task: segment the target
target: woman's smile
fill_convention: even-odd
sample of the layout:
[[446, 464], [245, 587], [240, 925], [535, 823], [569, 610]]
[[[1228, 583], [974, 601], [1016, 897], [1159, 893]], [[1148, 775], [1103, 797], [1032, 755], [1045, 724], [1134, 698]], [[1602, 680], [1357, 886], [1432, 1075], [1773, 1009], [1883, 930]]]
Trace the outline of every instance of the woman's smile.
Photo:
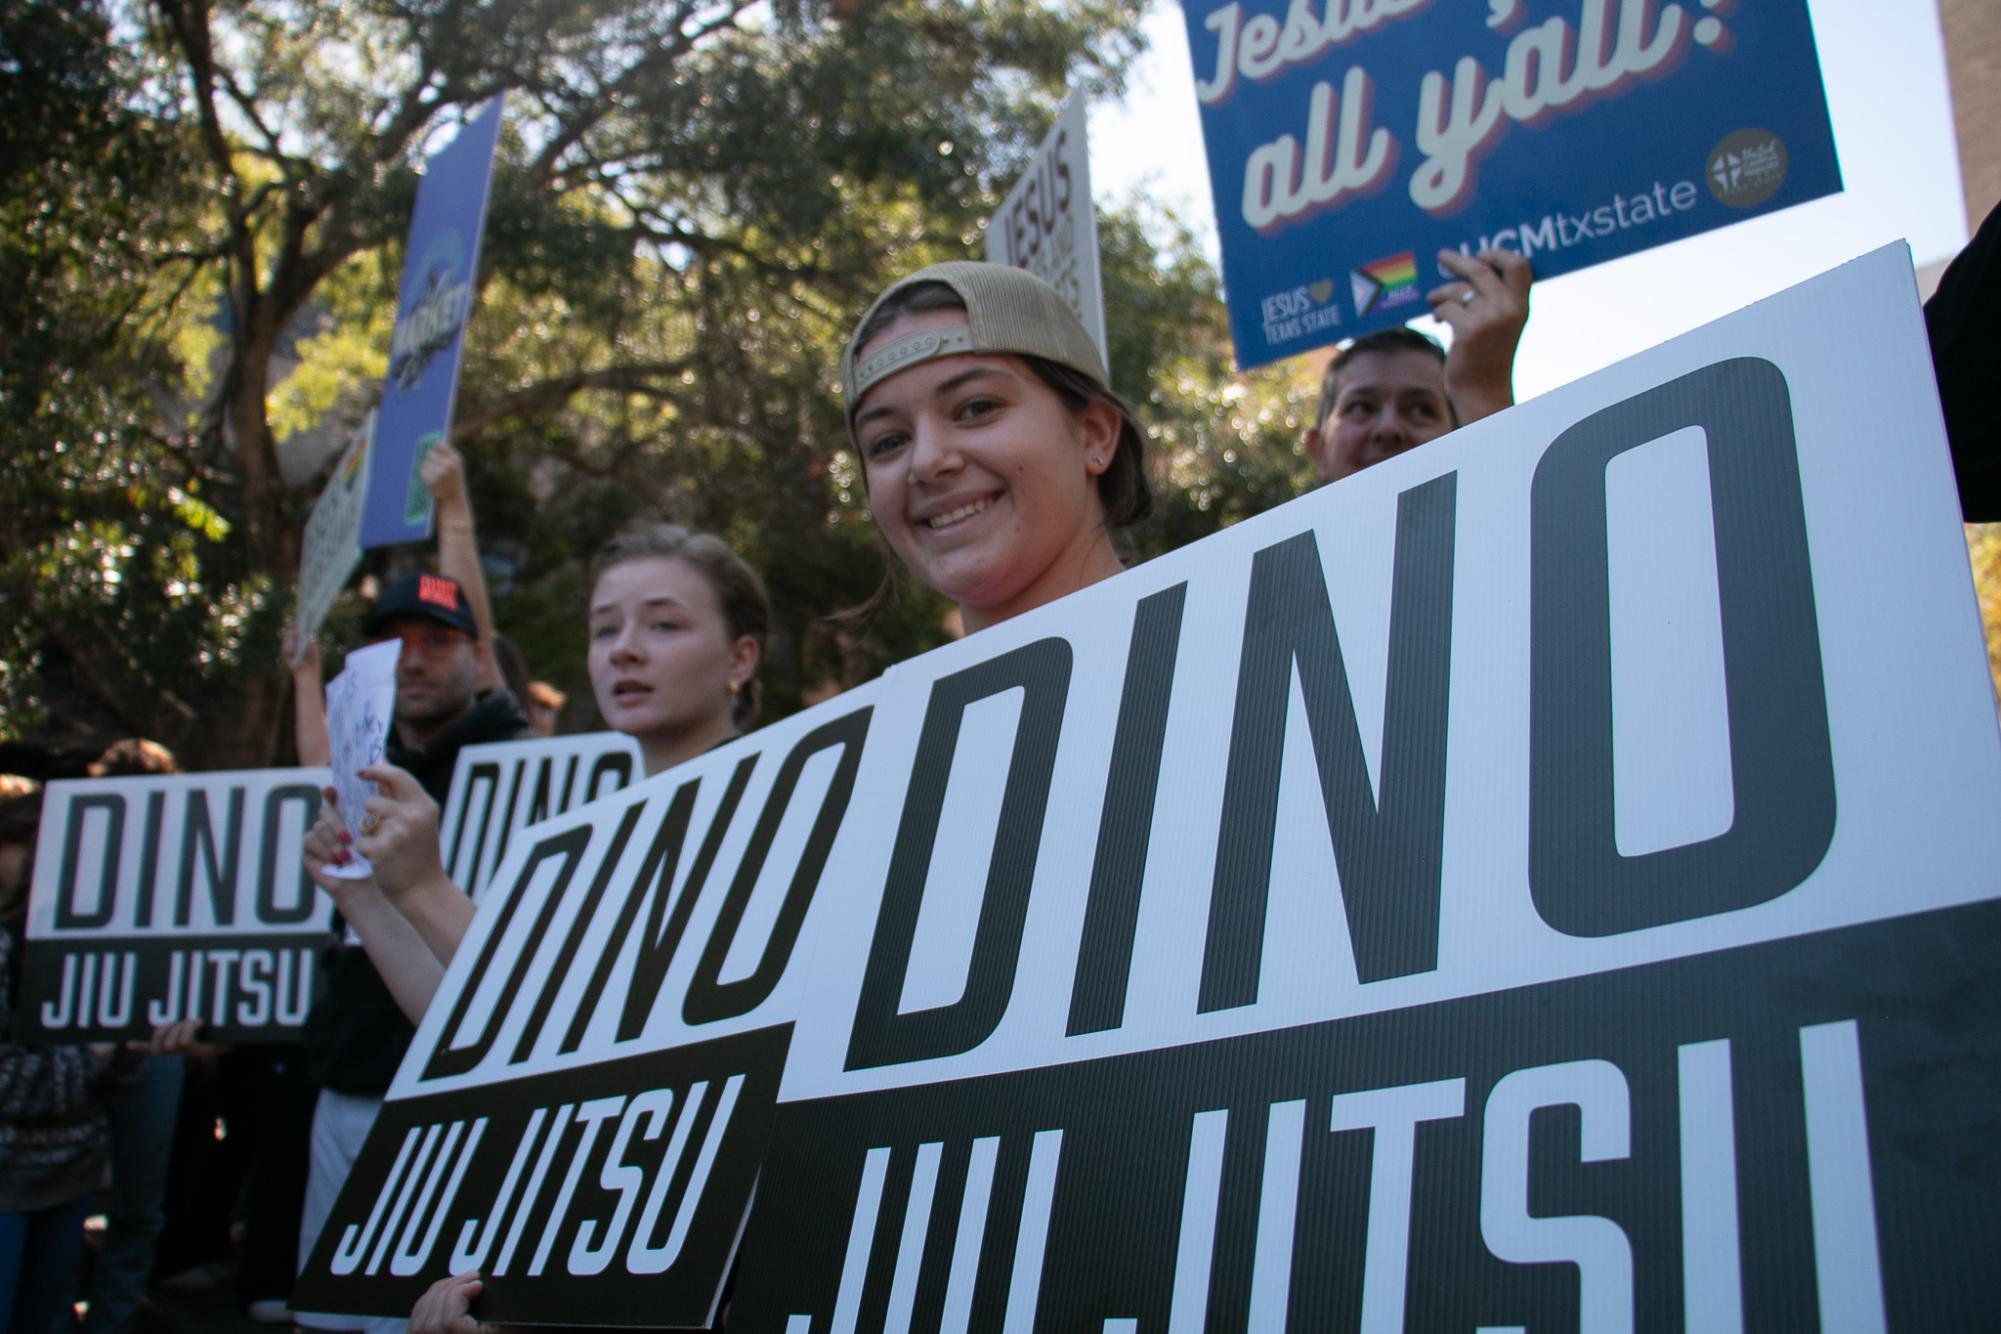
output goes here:
[[918, 521], [935, 532], [953, 527], [989, 509], [996, 499], [996, 495], [989, 495], [953, 507], [943, 512], [923, 517]]

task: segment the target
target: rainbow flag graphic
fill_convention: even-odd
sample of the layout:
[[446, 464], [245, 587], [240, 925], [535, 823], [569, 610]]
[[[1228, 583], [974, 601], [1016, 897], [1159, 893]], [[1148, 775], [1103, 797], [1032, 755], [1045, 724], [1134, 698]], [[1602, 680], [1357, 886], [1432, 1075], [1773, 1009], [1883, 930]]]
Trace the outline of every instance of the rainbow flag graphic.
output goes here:
[[1413, 251], [1404, 252], [1380, 259], [1351, 270], [1351, 287], [1358, 317], [1416, 302], [1420, 296], [1417, 286], [1418, 271]]
[[340, 485], [345, 489], [351, 489], [365, 459], [367, 450], [366, 442], [362, 441], [359, 447], [352, 449], [340, 478]]

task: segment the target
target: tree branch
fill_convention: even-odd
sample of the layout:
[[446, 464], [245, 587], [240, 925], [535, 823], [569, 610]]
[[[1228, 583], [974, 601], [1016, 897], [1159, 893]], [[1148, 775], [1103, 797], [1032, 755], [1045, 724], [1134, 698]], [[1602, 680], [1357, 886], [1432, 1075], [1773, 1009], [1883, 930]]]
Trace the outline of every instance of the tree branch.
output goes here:
[[227, 70], [218, 70], [217, 74], [222, 87], [239, 110], [263, 139], [265, 151], [271, 159], [285, 165], [289, 173], [300, 161], [284, 153], [280, 147], [278, 137], [263, 120], [253, 99], [246, 94]]
[[697, 7], [692, 3], [682, 3], [673, 17], [674, 39], [649, 49], [615, 78], [588, 97], [570, 118], [562, 122], [524, 174], [524, 188], [533, 192], [546, 188], [561, 158], [609, 115], [622, 96], [643, 80], [665, 76], [665, 71], [705, 40], [723, 29], [736, 27], [738, 18], [751, 6], [752, 0], [730, 0], [721, 13], [690, 28], [686, 25]]
[[677, 377], [693, 363], [687, 358], [669, 361], [605, 367], [578, 371], [540, 381], [457, 413], [453, 425], [453, 437], [460, 442], [468, 441], [502, 421], [513, 418], [537, 415], [557, 410], [578, 394], [587, 391], [635, 392], [675, 401], [679, 396], [655, 381]]
[[225, 192], [235, 197], [241, 194], [241, 181], [235, 170], [229, 145], [220, 123], [215, 104], [216, 68], [206, 11], [198, 8], [199, 0], [157, 0], [157, 4], [186, 60], [195, 96], [201, 140], [214, 166], [224, 176]]
[[[107, 636], [87, 632], [94, 627], [80, 626], [44, 604], [32, 588], [28, 595], [37, 623], [85, 672], [87, 679], [94, 682], [117, 682], [115, 693], [96, 692], [129, 721], [141, 722], [146, 734], [170, 740], [177, 746], [179, 736], [192, 729], [198, 720], [195, 709], [150, 675], [132, 654]], [[178, 726], [171, 729], [159, 725], [162, 719], [150, 712], [143, 718], [133, 719], [127, 707], [134, 700], [149, 700]]]

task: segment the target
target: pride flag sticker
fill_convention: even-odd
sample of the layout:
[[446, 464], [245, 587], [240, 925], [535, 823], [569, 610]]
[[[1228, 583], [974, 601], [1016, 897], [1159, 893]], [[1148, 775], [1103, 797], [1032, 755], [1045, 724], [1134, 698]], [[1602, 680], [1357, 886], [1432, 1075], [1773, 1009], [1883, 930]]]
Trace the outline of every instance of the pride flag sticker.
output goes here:
[[1413, 251], [1404, 252], [1380, 259], [1351, 270], [1351, 288], [1358, 318], [1418, 301], [1420, 295], [1417, 286], [1417, 267]]
[[355, 484], [365, 460], [367, 451], [367, 443], [365, 437], [351, 450], [340, 475], [339, 483], [343, 490], [351, 490]]

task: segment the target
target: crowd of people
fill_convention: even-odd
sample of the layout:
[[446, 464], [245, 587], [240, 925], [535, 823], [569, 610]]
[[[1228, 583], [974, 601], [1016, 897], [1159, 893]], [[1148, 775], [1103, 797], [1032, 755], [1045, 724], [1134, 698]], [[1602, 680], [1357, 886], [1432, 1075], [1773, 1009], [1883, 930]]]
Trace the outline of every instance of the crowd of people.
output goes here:
[[[1119, 533], [1151, 510], [1143, 425], [1113, 391], [1097, 346], [1054, 289], [1024, 271], [964, 260], [931, 266], [890, 287], [864, 314], [842, 356], [841, 377], [850, 430], [880, 535], [905, 574], [950, 599], [969, 634], [1111, 577], [1126, 566]], [[756, 670], [770, 613], [758, 575], [716, 538], [661, 526], [614, 537], [594, 559], [585, 619], [592, 686], [605, 721], [634, 738], [650, 775], [734, 737], [754, 716]], [[363, 772], [379, 789], [360, 812], [340, 812], [330, 798], [305, 843], [308, 867], [359, 931], [369, 962], [413, 1023], [420, 1019], [472, 919], [472, 904], [442, 869], [438, 825], [441, 786], [408, 769], [393, 746], [388, 763]], [[1415, 423], [1396, 392], [1378, 392], [1373, 367], [1407, 354], [1399, 347], [1353, 349], [1330, 378], [1316, 433], [1332, 415], [1348, 434], [1368, 440], [1363, 466], [1443, 433], [1458, 416], [1447, 388], [1449, 356], [1427, 342], [1431, 352], [1409, 392], [1435, 395], [1442, 407], [1436, 422]], [[472, 1272], [440, 1279], [412, 1312], [412, 1330], [470, 1330], [481, 1278]], [[424, 677], [398, 670], [397, 731], [406, 710], [423, 702]], [[1519, 292], [1497, 281], [1519, 339], [1528, 282], [1522, 270]], [[373, 872], [360, 882], [329, 875], [359, 850]], [[1470, 284], [1440, 294], [1463, 313], [1482, 297]], [[389, 620], [376, 628], [393, 633], [428, 635], [431, 628]], [[1491, 396], [1462, 414], [1471, 417], [1507, 405]], [[375, 1107], [352, 1110], [360, 1133]]]
[[[512, 672], [487, 604], [461, 459], [442, 445], [424, 463], [437, 508], [438, 568], [386, 586], [364, 624], [369, 640], [401, 642], [391, 736], [363, 810], [339, 810], [331, 791], [306, 839], [307, 866], [347, 928], [297, 1048], [262, 1055], [251, 1093], [226, 1095], [259, 1133], [250, 1189], [222, 1206], [249, 1220], [238, 1288], [255, 1313], [316, 1328], [402, 1329], [406, 1322], [332, 1318], [284, 1309], [285, 1283], [325, 1220], [474, 910], [441, 865], [438, 812], [463, 747], [546, 732], [561, 701]], [[951, 261], [895, 282], [860, 317], [839, 364], [848, 425], [881, 537], [905, 575], [951, 600], [970, 634], [1117, 574], [1127, 562], [1120, 531], [1149, 513], [1146, 430], [1111, 384], [1098, 347], [1054, 290], [1031, 274], [987, 264]], [[90, 1329], [129, 1329], [159, 1236], [176, 1102], [187, 1126], [193, 1070], [242, 1057], [204, 1044], [195, 1025], [177, 1025], [142, 1043], [0, 1048], [0, 1326], [42, 1334], [69, 1321], [83, 1228], [108, 1163], [107, 1232], [88, 1291]], [[577, 610], [599, 715], [637, 743], [646, 773], [658, 773], [738, 736], [758, 720], [758, 667], [772, 613], [760, 575], [716, 536], [655, 522], [609, 537], [592, 562], [587, 602]], [[1406, 328], [1361, 338], [1332, 357], [1304, 448], [1321, 480], [1333, 482], [1510, 405], [1514, 353], [1528, 315], [1529, 266], [1510, 252], [1440, 256], [1453, 278], [1428, 294], [1453, 336], [1450, 350]], [[20, 782], [0, 793], [0, 1006], [18, 983], [19, 931], [33, 853], [37, 793]], [[406, 1323], [424, 1333], [475, 1329], [478, 1274], [440, 1279]], [[294, 662], [300, 762], [326, 761], [318, 653], [308, 644]], [[1992, 313], [1991, 257], [1966, 270], [1988, 285], [1967, 301]], [[357, 880], [329, 874], [360, 852], [373, 872]], [[1992, 257], [1992, 218], [1978, 243]]]

